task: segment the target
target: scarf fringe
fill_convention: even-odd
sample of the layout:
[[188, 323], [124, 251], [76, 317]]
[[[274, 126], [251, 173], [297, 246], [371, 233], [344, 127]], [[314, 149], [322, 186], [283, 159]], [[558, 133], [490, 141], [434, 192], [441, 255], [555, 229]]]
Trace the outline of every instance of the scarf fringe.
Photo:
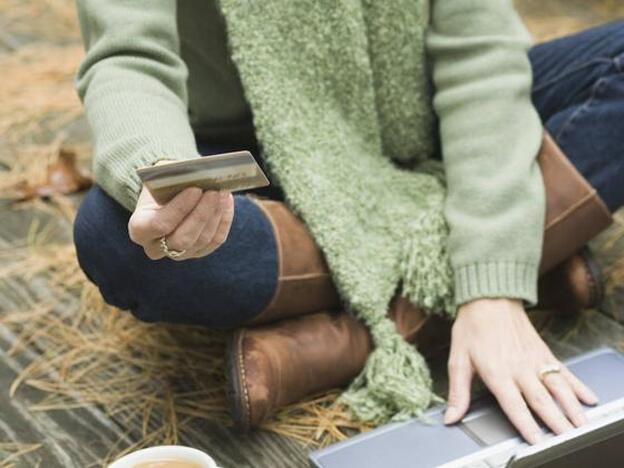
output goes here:
[[401, 294], [430, 313], [447, 314], [450, 318], [454, 318], [455, 310], [453, 295], [452, 272], [447, 252], [447, 225], [442, 210], [439, 208], [424, 210], [412, 224], [412, 233], [408, 240], [405, 244], [400, 266], [402, 282], [401, 287]]
[[[346, 392], [341, 395], [340, 401], [346, 404], [357, 418], [377, 424], [402, 421], [415, 417], [422, 418], [423, 413], [432, 403], [439, 403], [444, 400], [433, 392], [431, 376], [425, 360], [415, 347], [406, 342], [397, 332], [394, 323], [387, 317], [387, 310], [371, 310], [359, 308], [358, 315], [370, 329], [375, 347], [362, 372], [352, 383]], [[423, 212], [412, 224], [412, 234], [406, 243], [401, 265], [402, 283], [402, 294], [432, 313], [452, 313], [452, 285], [449, 279], [450, 266], [446, 260], [446, 222], [440, 210], [431, 209]]]
[[339, 401], [347, 405], [355, 417], [378, 424], [390, 421], [402, 421], [415, 417], [421, 417], [424, 411], [433, 403], [444, 401], [433, 393], [431, 377], [426, 362], [420, 353], [397, 333], [393, 322], [385, 317], [377, 322], [365, 320], [371, 331], [376, 347], [369, 357], [364, 369], [341, 396]]

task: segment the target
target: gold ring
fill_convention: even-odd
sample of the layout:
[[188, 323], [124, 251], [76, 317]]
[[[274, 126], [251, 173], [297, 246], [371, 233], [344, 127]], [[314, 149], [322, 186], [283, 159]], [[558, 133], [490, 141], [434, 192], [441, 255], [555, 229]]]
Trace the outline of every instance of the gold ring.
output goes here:
[[550, 374], [559, 373], [561, 372], [561, 366], [558, 364], [552, 364], [542, 367], [542, 368], [539, 372], [539, 376], [542, 381], [543, 381], [546, 376]]
[[166, 236], [163, 236], [160, 240], [160, 245], [163, 252], [167, 257], [172, 259], [176, 259], [180, 257], [186, 253], [186, 250], [182, 250], [180, 251], [172, 249], [169, 247], [166, 239]]

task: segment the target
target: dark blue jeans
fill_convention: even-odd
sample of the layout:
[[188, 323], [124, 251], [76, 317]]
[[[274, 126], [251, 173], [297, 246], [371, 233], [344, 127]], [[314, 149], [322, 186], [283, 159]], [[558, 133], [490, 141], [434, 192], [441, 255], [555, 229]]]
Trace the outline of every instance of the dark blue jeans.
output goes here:
[[598, 192], [612, 212], [624, 204], [624, 21], [619, 21], [536, 46], [529, 52], [534, 74], [533, 101], [546, 127], [570, 160]]
[[[123, 309], [129, 309], [141, 320], [197, 324], [218, 328], [234, 327], [257, 315], [271, 299], [277, 283], [277, 250], [270, 224], [256, 206], [244, 195], [235, 195], [235, 214], [229, 238], [217, 251], [204, 258], [177, 262], [167, 259], [152, 261], [145, 256], [142, 249], [130, 241], [126, 227], [131, 214], [96, 186], [89, 191], [77, 215], [74, 234], [80, 265], [87, 275], [98, 287], [107, 302]], [[597, 190], [612, 211], [624, 204], [624, 152], [622, 146], [624, 131], [624, 22], [618, 22], [536, 46], [529, 52], [534, 72], [533, 101], [541, 116], [545, 126], [554, 137], [572, 162]], [[224, 148], [202, 148], [203, 155], [218, 152]]]

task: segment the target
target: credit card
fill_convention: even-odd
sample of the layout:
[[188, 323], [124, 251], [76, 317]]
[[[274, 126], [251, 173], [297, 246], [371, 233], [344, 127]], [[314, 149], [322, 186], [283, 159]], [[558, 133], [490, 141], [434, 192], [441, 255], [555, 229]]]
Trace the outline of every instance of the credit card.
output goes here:
[[203, 190], [223, 190], [232, 192], [262, 187], [269, 185], [268, 179], [249, 151], [238, 151], [166, 163], [137, 169], [137, 174], [158, 203], [164, 204], [188, 187], [197, 187]]

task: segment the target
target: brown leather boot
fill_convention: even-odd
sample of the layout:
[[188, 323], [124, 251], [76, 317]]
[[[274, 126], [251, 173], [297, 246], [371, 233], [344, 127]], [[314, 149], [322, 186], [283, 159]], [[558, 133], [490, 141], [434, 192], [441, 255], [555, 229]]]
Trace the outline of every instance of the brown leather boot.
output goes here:
[[[228, 394], [231, 412], [237, 429], [245, 431], [258, 426], [278, 409], [311, 394], [346, 385], [359, 374], [372, 348], [372, 342], [367, 327], [350, 314], [338, 312], [317, 312], [250, 329], [238, 330], [230, 340], [228, 352]], [[392, 304], [390, 314], [397, 326], [399, 333], [406, 339], [412, 341], [418, 335], [418, 347], [428, 358], [445, 349], [450, 337], [448, 322], [440, 317], [426, 317], [424, 313], [402, 298], [397, 298]], [[420, 336], [427, 337], [420, 341]]]
[[[228, 366], [230, 403], [236, 425], [243, 430], [260, 425], [275, 409], [298, 400], [309, 394], [345, 385], [360, 372], [371, 349], [371, 342], [366, 327], [347, 314], [334, 315], [322, 312], [252, 329], [242, 329], [235, 333], [230, 344]], [[575, 301], [586, 305], [598, 296], [589, 284], [599, 284], [587, 279], [592, 270], [581, 256], [561, 263], [611, 222], [611, 215], [596, 193], [569, 162], [550, 138], [546, 136], [539, 157], [546, 188], [547, 212], [542, 272], [554, 269], [543, 284], [559, 288], [563, 283]], [[267, 308], [252, 323], [267, 323], [275, 320], [339, 307], [339, 302], [321, 253], [303, 224], [282, 203], [259, 200], [259, 204], [273, 223], [280, 252], [280, 277], [276, 296]], [[411, 341], [418, 335], [418, 346], [427, 356], [449, 343], [450, 323], [436, 316], [428, 316], [404, 299], [396, 298], [391, 305], [389, 313], [403, 337]], [[543, 298], [551, 302], [564, 295], [554, 294]]]
[[604, 282], [602, 272], [588, 247], [584, 247], [583, 249], [548, 272], [541, 276], [538, 286], [538, 292], [539, 302], [536, 308], [554, 310], [561, 314], [573, 314], [589, 308], [599, 307], [604, 297]]
[[323, 255], [304, 223], [282, 202], [251, 197], [252, 199], [263, 212], [272, 225], [277, 246], [278, 264], [278, 283], [273, 297], [269, 304], [259, 315], [249, 322], [249, 325], [257, 325], [276, 321], [286, 317], [291, 317], [324, 310], [340, 309], [340, 300]]
[[585, 244], [612, 223], [612, 215], [595, 190], [574, 167], [551, 137], [545, 133], [542, 147], [538, 156], [538, 160], [544, 181], [546, 196], [546, 215], [543, 251], [538, 289], [539, 302], [537, 307], [555, 310], [561, 313], [571, 313], [598, 306], [602, 300], [604, 284], [600, 269], [596, 264], [590, 251]]
[[613, 220], [611, 213], [592, 186], [584, 178], [570, 162], [549, 134], [545, 133], [538, 160], [544, 182], [546, 199], [546, 214], [543, 251], [540, 272], [546, 273], [577, 252], [590, 240], [611, 224]]

